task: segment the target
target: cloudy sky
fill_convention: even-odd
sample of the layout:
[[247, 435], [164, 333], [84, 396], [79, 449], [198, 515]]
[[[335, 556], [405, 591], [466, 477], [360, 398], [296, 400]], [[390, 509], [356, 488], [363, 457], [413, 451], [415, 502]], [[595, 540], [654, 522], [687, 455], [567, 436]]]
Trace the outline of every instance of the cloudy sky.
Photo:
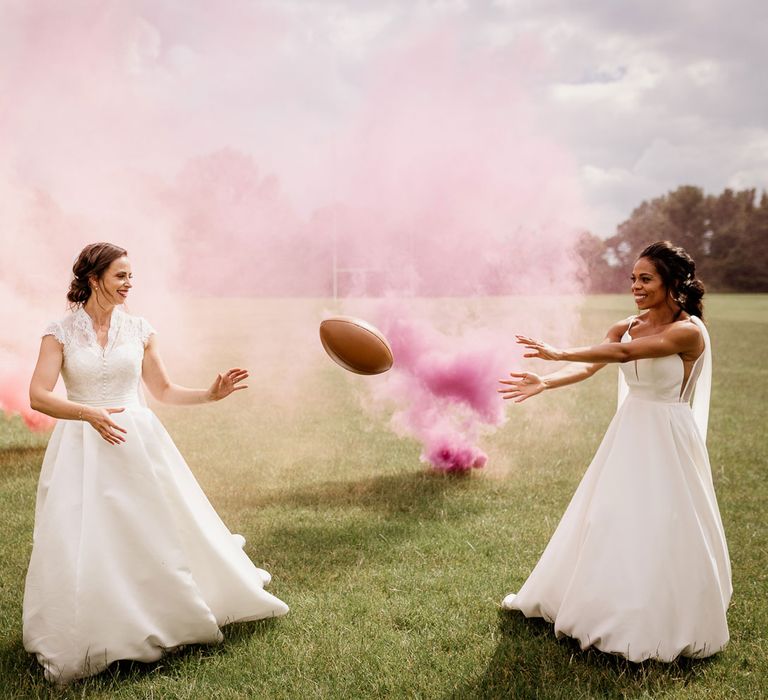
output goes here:
[[688, 0], [635, 2], [615, 0], [527, 0], [400, 2], [279, 2], [301, 18], [302, 35], [295, 40], [337, 68], [340, 81], [330, 87], [334, 98], [343, 101], [346, 89], [354, 93], [354, 67], [366, 57], [389, 48], [412, 32], [445, 22], [458, 30], [468, 51], [496, 51], [510, 70], [521, 77], [548, 133], [574, 156], [591, 214], [590, 228], [608, 236], [642, 199], [659, 195], [681, 184], [695, 184], [715, 193], [725, 187], [768, 188], [768, 6], [760, 0]]
[[[458, 58], [499, 80], [499, 90], [517, 89], [538, 130], [571, 157], [587, 210], [579, 223], [606, 237], [643, 200], [683, 184], [695, 184], [715, 193], [725, 187], [768, 187], [768, 8], [763, 0], [646, 0], [639, 2], [612, 0], [347, 0], [232, 0], [217, 7], [202, 0], [50, 1], [1, 0], [0, 7], [0, 128], [18, 180], [48, 189], [63, 201], [75, 197], [76, 172], [59, 181], [51, 162], [76, 161], [80, 170], [103, 180], [115, 163], [168, 174], [178, 172], [183, 160], [230, 145], [251, 155], [264, 171], [277, 173], [293, 202], [310, 210], [322, 200], [321, 149], [357, 120], [375, 74], [397, 55], [418, 71], [428, 51], [412, 51], [432, 35], [450, 35]], [[120, 125], [120, 138], [101, 127], [106, 120]], [[420, 92], [429, 93], [428, 80], [421, 80]]]

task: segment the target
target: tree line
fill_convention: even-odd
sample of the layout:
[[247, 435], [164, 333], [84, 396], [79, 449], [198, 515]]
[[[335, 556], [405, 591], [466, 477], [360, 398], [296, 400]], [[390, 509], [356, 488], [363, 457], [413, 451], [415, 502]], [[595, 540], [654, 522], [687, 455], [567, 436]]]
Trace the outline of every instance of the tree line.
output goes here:
[[604, 240], [589, 232], [583, 232], [578, 242], [577, 251], [589, 274], [591, 293], [626, 291], [629, 283], [629, 272], [637, 255], [648, 244], [657, 240], [667, 240], [686, 249], [696, 262], [698, 276], [704, 283], [708, 291], [723, 292], [768, 292], [768, 194], [764, 190], [759, 196], [756, 189], [735, 190], [728, 188], [718, 195], [706, 195], [700, 187], [686, 185], [657, 198], [644, 202], [633, 211], [629, 219], [619, 225], [616, 234]]

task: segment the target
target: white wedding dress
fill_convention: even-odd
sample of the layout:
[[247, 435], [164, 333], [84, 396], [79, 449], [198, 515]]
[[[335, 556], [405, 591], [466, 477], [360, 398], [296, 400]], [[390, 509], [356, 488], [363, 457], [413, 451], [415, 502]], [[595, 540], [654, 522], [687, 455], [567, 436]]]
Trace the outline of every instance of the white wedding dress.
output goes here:
[[[652, 659], [671, 661], [679, 656], [704, 657], [720, 651], [729, 640], [726, 613], [732, 592], [729, 556], [715, 495], [705, 442], [711, 368], [710, 340], [701, 320], [692, 318], [705, 337], [705, 351], [696, 362], [684, 388], [684, 364], [678, 355], [634, 361], [619, 365], [625, 391], [620, 391], [620, 404], [604, 438], [539, 562], [518, 593], [507, 596], [501, 606], [554, 622], [555, 634], [576, 638], [583, 649], [592, 646], [637, 662]], [[630, 340], [631, 323], [621, 342]], [[689, 403], [696, 386], [692, 409]]]
[[100, 348], [89, 316], [80, 307], [61, 322], [49, 325], [44, 335], [52, 335], [63, 345], [63, 376], [69, 400], [93, 406], [126, 408], [113, 419], [127, 431], [125, 444], [111, 446], [86, 422], [59, 419], [51, 436], [43, 462], [36, 502], [33, 549], [25, 587], [23, 619], [24, 648], [36, 655], [50, 681], [62, 683], [100, 672], [117, 659], [155, 661], [168, 649], [191, 643], [221, 642], [220, 626], [237, 621], [260, 619], [285, 614], [289, 607], [262, 588], [271, 578], [266, 571], [256, 568], [242, 549], [244, 539], [230, 533], [211, 506], [165, 429], [143, 402], [140, 386], [144, 347], [153, 329], [142, 319], [114, 309], [106, 348]]

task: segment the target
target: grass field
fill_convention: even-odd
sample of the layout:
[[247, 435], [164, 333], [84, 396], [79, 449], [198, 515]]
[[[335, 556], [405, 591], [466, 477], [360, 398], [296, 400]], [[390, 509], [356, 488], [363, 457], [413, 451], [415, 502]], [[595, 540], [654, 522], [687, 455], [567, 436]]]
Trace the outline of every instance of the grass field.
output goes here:
[[[707, 308], [716, 359], [709, 441], [714, 477], [733, 562], [734, 596], [729, 615], [731, 642], [725, 651], [706, 661], [635, 665], [595, 651], [581, 652], [571, 640], [556, 641], [549, 624], [498, 611], [501, 596], [518, 588], [536, 562], [600, 440], [615, 407], [615, 370], [606, 369], [588, 383], [541, 396], [514, 409], [506, 426], [483, 442], [490, 458], [488, 469], [463, 479], [428, 473], [418, 461], [418, 445], [398, 438], [361, 409], [357, 381], [327, 362], [311, 365], [284, 400], [273, 400], [259, 386], [282, 378], [255, 373], [249, 392], [216, 406], [194, 409], [156, 408], [223, 520], [248, 539], [247, 550], [255, 563], [273, 573], [272, 591], [292, 607], [285, 618], [228, 627], [224, 645], [189, 648], [152, 665], [121, 663], [104, 674], [59, 691], [49, 687], [21, 644], [22, 587], [30, 550], [36, 480], [48, 436], [28, 432], [18, 419], [0, 418], [0, 507], [4, 531], [0, 546], [0, 698], [446, 698], [760, 698], [768, 687], [768, 501], [765, 408], [768, 398], [768, 296], [712, 296]], [[589, 299], [582, 316], [583, 337], [598, 339], [611, 322], [632, 312], [627, 297], [602, 296]], [[259, 342], [244, 329], [242, 337], [219, 337], [201, 363], [214, 371], [234, 361], [238, 344]], [[250, 314], [248, 301], [226, 305], [201, 303], [196, 315], [201, 328], [222, 328], [222, 315]], [[260, 318], [283, 315], [298, 302], [262, 302], [245, 328], [257, 327]], [[191, 362], [179, 380], [204, 382], [209, 376]]]

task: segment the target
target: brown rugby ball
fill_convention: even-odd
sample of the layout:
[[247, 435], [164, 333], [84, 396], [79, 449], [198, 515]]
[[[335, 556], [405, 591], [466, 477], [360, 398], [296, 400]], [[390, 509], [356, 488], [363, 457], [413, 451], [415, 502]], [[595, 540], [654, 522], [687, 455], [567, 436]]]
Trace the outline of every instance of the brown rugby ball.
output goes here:
[[323, 320], [320, 325], [320, 339], [325, 350], [336, 363], [347, 370], [358, 374], [373, 375], [385, 372], [391, 368], [394, 360], [390, 345], [382, 333], [372, 325], [361, 319], [345, 316], [334, 316]]

